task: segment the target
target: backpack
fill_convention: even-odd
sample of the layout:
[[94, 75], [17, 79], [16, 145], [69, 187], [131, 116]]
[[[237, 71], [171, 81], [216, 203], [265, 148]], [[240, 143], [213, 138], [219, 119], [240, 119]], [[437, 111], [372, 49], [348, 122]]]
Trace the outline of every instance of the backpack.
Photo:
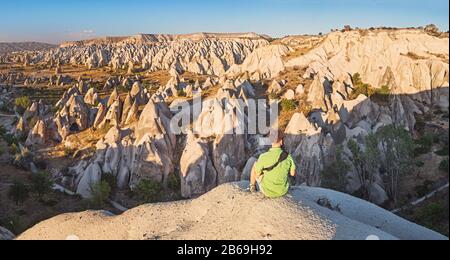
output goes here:
[[283, 151], [280, 156], [277, 162], [272, 166], [264, 168], [262, 170], [263, 174], [265, 172], [269, 172], [276, 168], [281, 163], [286, 160], [289, 156], [289, 154], [283, 150]]

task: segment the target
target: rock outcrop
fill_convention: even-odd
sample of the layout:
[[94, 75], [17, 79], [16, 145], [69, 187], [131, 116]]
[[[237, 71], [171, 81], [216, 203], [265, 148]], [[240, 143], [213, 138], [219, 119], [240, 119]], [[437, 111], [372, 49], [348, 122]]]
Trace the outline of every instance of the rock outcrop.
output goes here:
[[[420, 240], [424, 239], [437, 240], [448, 240], [444, 236], [400, 218], [374, 205], [350, 196], [327, 190], [305, 187], [294, 188], [291, 192], [292, 198], [286, 198], [271, 200], [264, 198], [258, 194], [249, 194], [234, 184], [226, 184], [215, 189], [203, 196], [191, 201], [146, 205], [128, 211], [118, 216], [102, 211], [61, 215], [36, 225], [19, 236], [18, 240], [64, 240], [68, 238], [75, 238], [83, 240], [132, 240], [165, 239], [234, 240], [239, 239], [260, 240], [264, 239], [321, 240], [364, 240], [368, 239], [387, 240]], [[248, 186], [243, 182], [242, 186]]]
[[0, 241], [11, 240], [13, 240], [15, 237], [13, 233], [12, 233], [8, 230], [2, 227], [0, 227]]
[[[127, 69], [130, 75], [134, 74], [135, 70], [134, 64], [141, 64], [143, 69], [147, 71], [169, 70], [173, 67], [180, 71], [188, 71], [193, 73], [215, 75], [222, 75], [233, 65], [242, 63], [246, 57], [252, 53], [257, 48], [268, 45], [268, 41], [262, 37], [255, 34], [229, 34], [225, 37], [219, 34], [200, 34], [192, 36], [152, 36], [139, 38], [147, 40], [124, 40], [127, 38], [121, 38], [117, 40], [97, 40], [67, 44], [64, 44], [58, 48], [47, 51], [28, 53], [30, 62], [46, 64], [57, 61], [61, 64], [83, 65], [90, 69], [109, 66], [115, 71], [119, 69]], [[7, 58], [14, 60], [14, 56]]]

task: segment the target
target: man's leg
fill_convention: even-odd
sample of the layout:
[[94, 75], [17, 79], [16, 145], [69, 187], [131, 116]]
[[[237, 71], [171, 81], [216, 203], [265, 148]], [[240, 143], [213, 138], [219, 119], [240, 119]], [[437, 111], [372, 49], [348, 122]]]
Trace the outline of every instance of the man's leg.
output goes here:
[[260, 182], [262, 179], [262, 175], [256, 172], [255, 168], [253, 167], [251, 172], [250, 181], [250, 191], [252, 192], [256, 192], [257, 190], [256, 191], [257, 183], [260, 189]]
[[257, 187], [258, 191], [259, 191], [263, 194], [265, 195], [262, 185], [262, 181], [264, 176], [262, 175], [261, 175], [257, 178], [256, 182], [257, 180]]

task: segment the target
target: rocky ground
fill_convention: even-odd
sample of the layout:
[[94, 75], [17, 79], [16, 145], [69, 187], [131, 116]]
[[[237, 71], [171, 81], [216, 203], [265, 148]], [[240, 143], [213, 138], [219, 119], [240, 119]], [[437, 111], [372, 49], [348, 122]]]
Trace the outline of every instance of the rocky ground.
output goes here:
[[[298, 175], [293, 185], [323, 186], [349, 193], [389, 209], [401, 207], [448, 182], [448, 133], [448, 43], [448, 34], [428, 29], [397, 29], [381, 28], [335, 31], [323, 36], [291, 36], [276, 40], [254, 34], [141, 35], [131, 37], [109, 38], [67, 43], [51, 50], [18, 52], [0, 55], [0, 116], [3, 133], [4, 162], [13, 162], [18, 167], [34, 173], [45, 171], [51, 173], [55, 182], [86, 199], [95, 197], [92, 186], [107, 183], [111, 192], [107, 196], [130, 208], [145, 202], [164, 201], [198, 197], [224, 183], [248, 180], [250, 170], [257, 157], [269, 147], [257, 143], [262, 133], [224, 134], [239, 127], [237, 117], [242, 116], [248, 123], [252, 117], [243, 106], [256, 99], [278, 100], [280, 109], [279, 124], [287, 136], [285, 148], [291, 153], [298, 167]], [[355, 156], [354, 149], [366, 154], [370, 138], [388, 132], [391, 127], [406, 130], [409, 159], [407, 175], [404, 162], [399, 159], [393, 163], [388, 157], [364, 155], [362, 159]], [[203, 97], [199, 115], [190, 125], [197, 132], [173, 133], [169, 122], [187, 111], [179, 109], [183, 102], [191, 109], [193, 97]], [[371, 157], [378, 159], [375, 164], [367, 163]], [[380, 142], [376, 149], [387, 148]], [[388, 174], [401, 172], [395, 178]], [[402, 165], [393, 170], [389, 165]]]

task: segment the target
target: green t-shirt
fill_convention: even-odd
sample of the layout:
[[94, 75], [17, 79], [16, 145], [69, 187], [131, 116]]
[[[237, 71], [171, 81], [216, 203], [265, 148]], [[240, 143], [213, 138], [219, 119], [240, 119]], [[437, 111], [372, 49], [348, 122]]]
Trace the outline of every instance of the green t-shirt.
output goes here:
[[289, 190], [289, 184], [288, 177], [291, 171], [295, 171], [296, 167], [291, 155], [271, 171], [262, 172], [264, 168], [269, 168], [277, 163], [283, 151], [282, 148], [271, 148], [268, 152], [261, 155], [255, 165], [255, 171], [259, 174], [264, 173], [261, 185], [265, 195], [270, 198], [276, 198], [281, 197], [287, 194]]

